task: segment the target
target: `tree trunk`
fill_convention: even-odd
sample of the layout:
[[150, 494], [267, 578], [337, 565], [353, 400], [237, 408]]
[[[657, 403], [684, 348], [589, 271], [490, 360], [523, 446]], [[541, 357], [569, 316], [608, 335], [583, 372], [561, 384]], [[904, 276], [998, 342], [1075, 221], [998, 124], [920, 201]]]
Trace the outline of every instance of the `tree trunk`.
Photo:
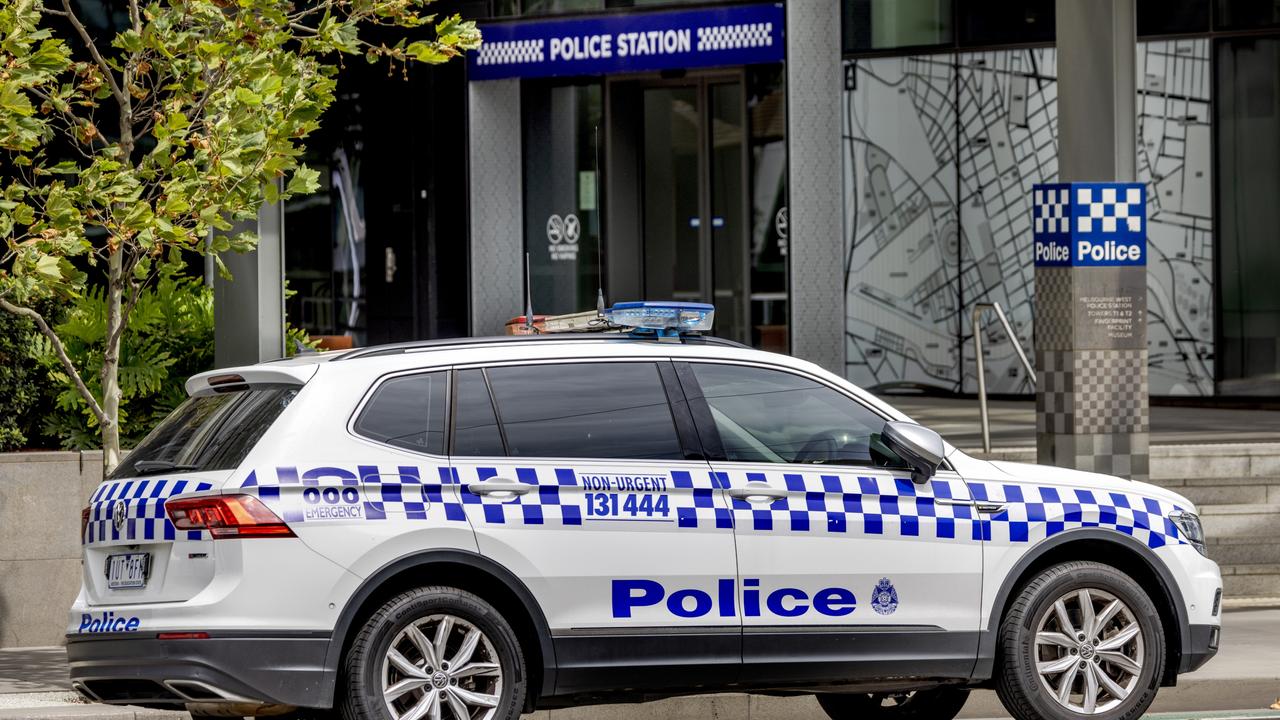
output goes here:
[[123, 265], [123, 247], [110, 254], [108, 261], [106, 339], [101, 376], [104, 413], [110, 422], [101, 426], [104, 473], [110, 473], [120, 461], [119, 410], [121, 395], [119, 383], [119, 362], [123, 333], [118, 331], [124, 320], [122, 316], [122, 301], [124, 288]]

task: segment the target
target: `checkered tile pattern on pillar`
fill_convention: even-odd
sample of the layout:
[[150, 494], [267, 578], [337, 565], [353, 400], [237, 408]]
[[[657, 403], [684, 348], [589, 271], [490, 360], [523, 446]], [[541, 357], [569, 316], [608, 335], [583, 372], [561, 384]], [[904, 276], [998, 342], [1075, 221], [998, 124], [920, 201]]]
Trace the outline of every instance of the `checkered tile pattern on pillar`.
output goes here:
[[1077, 188], [1077, 204], [1083, 212], [1076, 217], [1077, 232], [1086, 233], [1098, 232], [1113, 233], [1118, 229], [1136, 233], [1141, 232], [1144, 218], [1141, 189], [1134, 187], [1124, 189], [1124, 195], [1120, 196], [1119, 189], [1112, 187], [1107, 188]]
[[1074, 305], [1072, 268], [1041, 266], [1036, 268], [1034, 273], [1036, 310], [1034, 328], [1034, 345], [1036, 349], [1055, 350], [1067, 350], [1074, 347], [1073, 337], [1074, 329], [1072, 312]]
[[1137, 350], [1082, 350], [1072, 353], [1072, 372], [1078, 377], [1086, 377], [1091, 380], [1074, 389], [1073, 406], [1073, 431], [1078, 434], [1147, 432], [1149, 423], [1148, 404], [1144, 401], [1147, 390], [1147, 349]]
[[1035, 353], [1035, 365], [1037, 369], [1037, 383], [1040, 387], [1037, 392], [1036, 422], [1038, 433], [1070, 433], [1074, 424], [1072, 402], [1074, 386], [1073, 365], [1070, 352], [1055, 350], [1041, 350], [1038, 344]]

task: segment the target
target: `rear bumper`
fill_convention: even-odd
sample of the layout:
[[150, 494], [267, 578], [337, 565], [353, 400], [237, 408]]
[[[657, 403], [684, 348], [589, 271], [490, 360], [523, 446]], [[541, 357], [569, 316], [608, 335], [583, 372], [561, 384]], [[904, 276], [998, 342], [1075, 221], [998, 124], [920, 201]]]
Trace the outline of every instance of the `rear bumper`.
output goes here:
[[67, 636], [67, 652], [73, 686], [103, 703], [182, 704], [190, 702], [254, 702], [324, 708], [332, 703], [334, 673], [325, 671], [325, 659], [331, 641], [327, 634], [307, 634], [263, 636], [233, 636], [220, 634], [206, 639], [166, 640], [130, 635]]
[[1178, 673], [1189, 673], [1199, 668], [1218, 653], [1221, 629], [1219, 625], [1189, 625], [1189, 642], [1185, 644]]

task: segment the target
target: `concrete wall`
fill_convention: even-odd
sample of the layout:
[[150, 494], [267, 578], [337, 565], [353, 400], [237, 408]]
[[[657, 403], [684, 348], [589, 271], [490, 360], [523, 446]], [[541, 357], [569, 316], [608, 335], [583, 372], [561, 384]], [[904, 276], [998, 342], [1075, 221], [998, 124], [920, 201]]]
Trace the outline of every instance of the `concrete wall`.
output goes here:
[[102, 478], [101, 452], [31, 452], [0, 454], [0, 648], [58, 645], [63, 643], [69, 609], [79, 589], [81, 578], [80, 515], [89, 497]]

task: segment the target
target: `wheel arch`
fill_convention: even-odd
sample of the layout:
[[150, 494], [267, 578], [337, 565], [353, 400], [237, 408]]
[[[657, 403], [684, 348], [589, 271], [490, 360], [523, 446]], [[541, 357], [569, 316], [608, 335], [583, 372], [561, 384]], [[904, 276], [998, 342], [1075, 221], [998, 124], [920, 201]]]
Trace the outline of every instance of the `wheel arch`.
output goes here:
[[1133, 538], [1114, 531], [1094, 528], [1081, 528], [1056, 535], [1041, 542], [1019, 560], [1006, 576], [995, 596], [985, 630], [981, 633], [978, 659], [974, 674], [975, 681], [986, 682], [992, 678], [997, 651], [1000, 625], [1017, 593], [1031, 578], [1048, 567], [1070, 561], [1091, 561], [1111, 566], [1130, 576], [1148, 592], [1160, 615], [1166, 643], [1166, 661], [1161, 686], [1175, 685], [1182, 655], [1191, 645], [1189, 622], [1178, 584], [1163, 562], [1145, 545]]
[[326, 656], [324, 698], [332, 705], [339, 682], [342, 659], [355, 635], [368, 617], [389, 598], [402, 591], [427, 584], [443, 584], [472, 592], [494, 605], [512, 625], [524, 649], [529, 692], [525, 710], [531, 710], [538, 697], [549, 695], [554, 687], [556, 662], [550, 630], [539, 605], [524, 583], [506, 568], [484, 556], [465, 550], [443, 549], [420, 552], [394, 560], [366, 578], [344, 607], [335, 626]]

